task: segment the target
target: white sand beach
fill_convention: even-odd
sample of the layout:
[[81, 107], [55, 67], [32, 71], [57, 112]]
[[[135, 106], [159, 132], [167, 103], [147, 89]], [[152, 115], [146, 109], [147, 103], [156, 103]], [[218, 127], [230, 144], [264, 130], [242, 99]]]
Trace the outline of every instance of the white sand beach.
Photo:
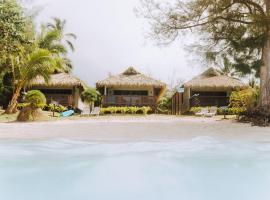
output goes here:
[[221, 120], [222, 117], [208, 118], [185, 117], [167, 116], [152, 115], [150, 116], [139, 116], [135, 117], [129, 116], [119, 116], [84, 118], [80, 118], [76, 120], [63, 120], [51, 122], [21, 123], [4, 123], [0, 124], [0, 139], [46, 139], [59, 138], [80, 140], [101, 141], [171, 141], [187, 139], [199, 136], [206, 136], [223, 139], [244, 140], [270, 142], [270, 128], [258, 127], [253, 127], [249, 124], [239, 123], [233, 120]]

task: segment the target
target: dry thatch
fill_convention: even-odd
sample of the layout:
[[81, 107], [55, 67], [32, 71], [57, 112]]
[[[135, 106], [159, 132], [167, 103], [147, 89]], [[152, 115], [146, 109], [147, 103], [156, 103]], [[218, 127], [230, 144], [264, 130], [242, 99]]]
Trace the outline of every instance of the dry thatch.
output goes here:
[[218, 70], [214, 68], [210, 68], [204, 72], [200, 75], [194, 78], [188, 82], [184, 84], [184, 87], [191, 88], [194, 90], [212, 90], [210, 89], [217, 90], [230, 90], [245, 89], [250, 87], [239, 80], [235, 78], [224, 75]]
[[68, 73], [59, 73], [51, 75], [51, 77], [48, 83], [46, 83], [42, 77], [37, 77], [33, 82], [32, 80], [31, 86], [35, 86], [52, 87], [67, 87], [82, 86], [84, 85], [82, 81], [79, 79]]
[[104, 80], [97, 82], [97, 84], [96, 84], [98, 88], [102, 87], [125, 86], [131, 87], [146, 86], [153, 86], [159, 88], [165, 88], [166, 86], [166, 84], [160, 81], [154, 79], [138, 72], [133, 67], [129, 67], [128, 69], [121, 74], [120, 75], [112, 76]]

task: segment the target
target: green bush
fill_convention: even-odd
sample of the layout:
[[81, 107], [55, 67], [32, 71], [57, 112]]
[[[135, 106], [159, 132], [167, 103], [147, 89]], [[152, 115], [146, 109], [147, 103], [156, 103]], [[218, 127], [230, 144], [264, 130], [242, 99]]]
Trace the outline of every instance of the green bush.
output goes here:
[[24, 101], [27, 104], [34, 108], [44, 108], [44, 107], [46, 104], [46, 98], [44, 94], [38, 90], [30, 90], [32, 91], [28, 91], [25, 96]]
[[[226, 115], [239, 115], [246, 111], [246, 109], [244, 108], [237, 108], [233, 107], [235, 108], [227, 108], [225, 111]], [[201, 111], [202, 108], [206, 108], [204, 107], [193, 107], [190, 109], [190, 113], [196, 115], [194, 114], [198, 112]], [[220, 108], [218, 108], [217, 113], [218, 115], [222, 115], [224, 114], [224, 110]], [[210, 109], [210, 107], [206, 107], [209, 109]]]
[[60, 105], [48, 104], [50, 105], [46, 105], [44, 109], [45, 110], [53, 112], [56, 112], [61, 113], [68, 110], [67, 107]]
[[144, 106], [144, 107], [141, 108], [142, 111], [144, 115], [146, 115], [150, 112], [151, 112], [152, 109], [149, 107]]
[[195, 115], [196, 113], [200, 112], [203, 107], [193, 107], [190, 109], [190, 113]]
[[117, 114], [117, 113], [125, 115], [123, 114], [145, 114], [145, 115], [149, 113], [152, 109], [150, 107], [146, 107], [146, 106], [144, 107], [113, 107], [101, 108], [101, 114]]
[[257, 90], [252, 88], [251, 89], [247, 89], [245, 90], [232, 92], [230, 99], [230, 107], [233, 108], [239, 108], [243, 110], [249, 110], [255, 107], [258, 101], [259, 94]]
[[158, 112], [162, 114], [168, 114], [171, 108], [172, 102], [171, 103], [171, 98], [167, 97], [163, 97], [158, 101], [157, 110]]
[[[55, 105], [54, 107], [54, 104], [49, 104], [44, 106], [41, 108], [45, 111], [48, 111], [61, 113], [68, 110], [67, 107], [60, 105]], [[20, 110], [21, 110], [26, 107], [30, 105], [29, 103], [19, 103], [17, 107], [19, 111]]]

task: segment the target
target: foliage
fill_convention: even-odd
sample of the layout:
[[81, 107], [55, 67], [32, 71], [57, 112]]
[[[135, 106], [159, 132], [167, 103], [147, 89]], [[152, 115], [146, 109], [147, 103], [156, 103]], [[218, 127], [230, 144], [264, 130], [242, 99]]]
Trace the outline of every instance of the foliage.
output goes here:
[[7, 107], [10, 100], [12, 96], [13, 91], [12, 78], [12, 74], [10, 73], [6, 73], [2, 75], [4, 76], [0, 76], [0, 105], [4, 107], [2, 108], [6, 108]]
[[[71, 65], [71, 63], [67, 56], [68, 51], [64, 43], [64, 37], [75, 34], [66, 34], [64, 31], [64, 24], [61, 20], [57, 20], [63, 24], [55, 27], [55, 28], [43, 25], [40, 32], [36, 31], [32, 17], [28, 15], [27, 10], [23, 8], [20, 1], [16, 0], [4, 0], [0, 2], [0, 9], [1, 13], [0, 18], [0, 73], [12, 73], [12, 89], [13, 93], [12, 98], [8, 98], [10, 101], [6, 113], [11, 113], [16, 112], [17, 99], [20, 95], [21, 89], [30, 85], [33, 79], [39, 76], [43, 77], [47, 82], [53, 72], [66, 71]], [[6, 89], [0, 81], [0, 96], [5, 89]], [[72, 43], [73, 49], [74, 51], [74, 47]]]
[[124, 114], [122, 115], [127, 114], [142, 114], [146, 115], [152, 111], [153, 110], [149, 107], [145, 107], [147, 106], [143, 107], [113, 107], [101, 108], [101, 114]]
[[[175, 41], [181, 36], [188, 33], [198, 33], [193, 46], [196, 53], [204, 52], [203, 53], [206, 60], [215, 63], [218, 61], [227, 61], [226, 65], [233, 68], [234, 73], [240, 73], [243, 75], [256, 73], [257, 76], [260, 76], [261, 89], [260, 96], [260, 107], [267, 107], [270, 114], [270, 62], [269, 58], [270, 48], [270, 25], [269, 21], [270, 15], [270, 1], [260, 0], [239, 0], [235, 1], [229, 0], [174, 0], [170, 1], [150, 0], [142, 0], [142, 7], [137, 11], [148, 20], [151, 27], [151, 36], [160, 44], [169, 44]], [[228, 69], [223, 70], [228, 74]]]
[[[45, 112], [46, 111], [61, 113], [67, 111], [68, 109], [67, 107], [60, 105], [49, 104], [42, 106], [42, 108]], [[19, 103], [17, 107], [20, 111], [21, 110], [26, 107], [30, 105], [29, 103]]]
[[264, 0], [253, 1], [255, 0], [247, 1], [241, 0], [236, 2], [220, 0], [199, 0], [177, 1], [165, 1], [161, 2], [156, 0], [142, 0], [143, 8], [139, 10], [141, 14], [148, 19], [152, 28], [152, 34], [153, 38], [162, 43], [169, 43], [176, 40], [180, 33], [185, 33], [196, 30], [199, 34], [203, 36], [202, 45], [207, 48], [203, 48], [206, 58], [212, 60], [216, 60], [217, 56], [222, 59], [227, 58], [233, 62], [233, 66], [239, 71], [245, 73], [249, 73], [253, 69], [258, 70], [261, 64], [260, 59], [261, 50], [264, 44], [265, 32], [267, 26], [267, 15], [264, 10]]
[[61, 113], [66, 111], [69, 109], [67, 107], [60, 105], [49, 104], [45, 106], [44, 109], [44, 110], [48, 111]]
[[27, 94], [26, 94], [24, 99], [25, 103], [27, 103], [33, 108], [43, 108], [45, 106], [46, 102], [46, 98], [44, 94], [38, 90], [30, 90], [32, 91], [28, 91]]
[[245, 89], [247, 90], [237, 91], [232, 92], [231, 96], [230, 97], [230, 107], [235, 108], [242, 108], [246, 110], [249, 110], [255, 107], [257, 107], [256, 106], [258, 102], [258, 91], [255, 89]]
[[169, 110], [170, 112], [171, 106], [171, 98], [167, 97], [162, 97], [158, 102], [157, 111], [160, 113], [164, 114], [168, 114]]
[[28, 29], [30, 28], [28, 27], [32, 25], [29, 19], [25, 14], [23, 9], [19, 2], [16, 0], [2, 0], [0, 3], [0, 8], [1, 12], [0, 19], [0, 55], [1, 59], [6, 60], [10, 54], [18, 52], [18, 51], [23, 44], [27, 44], [34, 38], [30, 38], [28, 37], [32, 34], [29, 33], [34, 29]]
[[99, 92], [95, 89], [93, 88], [89, 88], [87, 89], [81, 94], [82, 100], [89, 104], [91, 104], [98, 100], [99, 95], [100, 96]]
[[[247, 109], [243, 108], [231, 107], [233, 108], [227, 108], [225, 111], [227, 116], [228, 115], [239, 115], [246, 111], [246, 110]], [[201, 111], [201, 109], [205, 108], [203, 107], [193, 107], [190, 109], [190, 113], [194, 115], [199, 112]], [[220, 108], [218, 108], [217, 113], [219, 115], [224, 115], [224, 110]], [[210, 107], [206, 107], [209, 109], [210, 109]]]
[[64, 41], [64, 43], [73, 51], [75, 51], [75, 49], [74, 45], [72, 41], [73, 40], [77, 39], [77, 36], [73, 33], [67, 33], [65, 32], [66, 24], [66, 20], [62, 20], [58, 18], [53, 18], [53, 23], [48, 23], [47, 26], [50, 30], [55, 31], [57, 31], [60, 35], [61, 41], [61, 43], [63, 39]]

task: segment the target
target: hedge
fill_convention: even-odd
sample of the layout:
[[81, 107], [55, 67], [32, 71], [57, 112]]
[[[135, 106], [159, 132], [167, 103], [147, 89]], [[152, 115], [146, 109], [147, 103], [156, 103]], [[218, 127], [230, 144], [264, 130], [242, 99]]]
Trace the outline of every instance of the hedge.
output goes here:
[[127, 114], [142, 114], [146, 115], [152, 111], [153, 110], [149, 107], [108, 107], [106, 108], [101, 108], [101, 114], [124, 114], [122, 115]]

